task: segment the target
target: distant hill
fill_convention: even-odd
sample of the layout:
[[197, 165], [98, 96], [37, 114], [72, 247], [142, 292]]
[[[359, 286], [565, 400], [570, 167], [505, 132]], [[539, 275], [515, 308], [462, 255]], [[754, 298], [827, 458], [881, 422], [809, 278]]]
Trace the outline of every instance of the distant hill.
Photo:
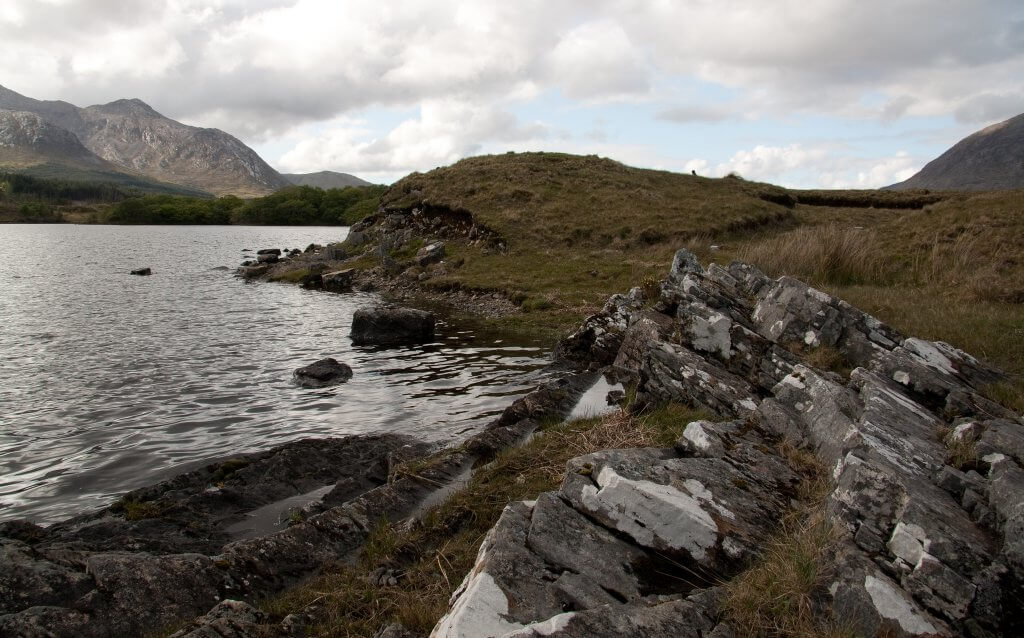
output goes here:
[[887, 187], [894, 190], [917, 189], [958, 190], [1003, 190], [1024, 188], [1024, 113], [981, 130], [963, 139], [937, 158], [929, 163], [919, 172], [906, 181]]
[[303, 174], [282, 174], [282, 176], [292, 184], [302, 186], [312, 186], [325, 189], [336, 188], [342, 188], [350, 186], [369, 186], [373, 184], [350, 174], [331, 171], [321, 171], [319, 172]]
[[[51, 148], [45, 155], [52, 165], [58, 167], [66, 163], [77, 165], [83, 158], [67, 137], [61, 138], [54, 130], [62, 129], [78, 139], [81, 146], [108, 163], [112, 169], [185, 186], [192, 190], [222, 195], [231, 194], [247, 197], [264, 195], [290, 184], [240, 140], [218, 129], [192, 127], [163, 116], [141, 100], [123, 99], [106, 104], [80, 108], [63, 101], [43, 101], [32, 99], [0, 86], [0, 110], [33, 114], [49, 125], [47, 136], [64, 144], [75, 156], [62, 155], [59, 149]], [[24, 143], [17, 152], [12, 147], [0, 147], [0, 166], [33, 166], [26, 154]]]

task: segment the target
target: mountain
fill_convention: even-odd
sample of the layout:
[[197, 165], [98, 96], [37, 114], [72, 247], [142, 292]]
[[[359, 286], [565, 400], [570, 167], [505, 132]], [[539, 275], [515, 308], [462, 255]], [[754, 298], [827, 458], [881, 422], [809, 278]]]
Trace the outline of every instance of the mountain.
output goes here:
[[35, 113], [24, 111], [12, 111], [0, 109], [0, 171], [7, 170], [25, 174], [35, 177], [110, 182], [136, 188], [146, 192], [168, 193], [197, 196], [208, 196], [207, 192], [185, 186], [159, 182], [137, 172], [129, 171], [98, 156], [83, 145], [77, 136], [66, 129], [54, 124]]
[[981, 130], [963, 139], [937, 158], [930, 162], [919, 172], [906, 181], [887, 187], [894, 190], [915, 189], [958, 190], [1003, 190], [1024, 188], [1024, 113]]
[[68, 130], [50, 122], [34, 112], [4, 110], [0, 109], [0, 147], [9, 155], [19, 152], [27, 157], [31, 156], [64, 158], [70, 161], [80, 161], [99, 166], [107, 163], [85, 147], [76, 135]]
[[312, 186], [325, 189], [336, 188], [342, 188], [350, 186], [369, 186], [373, 184], [350, 174], [331, 171], [320, 171], [320, 172], [301, 174], [282, 174], [282, 176], [292, 184], [302, 186]]
[[[51, 126], [65, 130], [78, 139], [83, 147], [117, 169], [219, 195], [231, 194], [245, 197], [265, 195], [290, 183], [240, 140], [220, 130], [189, 126], [165, 117], [139, 99], [122, 99], [106, 104], [80, 108], [62, 101], [41, 101], [26, 97], [0, 86], [0, 109], [34, 114]], [[12, 153], [0, 148], [0, 163], [9, 163]]]

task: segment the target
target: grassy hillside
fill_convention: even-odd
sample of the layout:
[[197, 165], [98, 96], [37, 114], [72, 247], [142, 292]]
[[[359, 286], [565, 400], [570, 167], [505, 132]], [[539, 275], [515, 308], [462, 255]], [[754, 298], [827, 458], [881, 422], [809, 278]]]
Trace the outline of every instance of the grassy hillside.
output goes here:
[[1024, 190], [975, 194], [916, 191], [823, 191], [789, 190], [732, 177], [716, 179], [628, 167], [608, 159], [544, 153], [474, 157], [424, 174], [415, 173], [397, 182], [382, 198], [383, 207], [394, 210], [425, 206], [465, 215], [498, 234], [505, 247], [493, 248], [464, 239], [448, 242], [449, 263], [463, 265], [430, 272], [425, 285], [499, 291], [520, 303], [525, 313], [502, 320], [532, 330], [560, 334], [600, 307], [609, 294], [662, 279], [677, 248], [687, 246], [706, 262], [741, 258], [755, 263], [771, 275], [793, 274], [850, 301], [910, 334], [946, 341], [986, 358], [1017, 376], [1018, 392], [1024, 372]]

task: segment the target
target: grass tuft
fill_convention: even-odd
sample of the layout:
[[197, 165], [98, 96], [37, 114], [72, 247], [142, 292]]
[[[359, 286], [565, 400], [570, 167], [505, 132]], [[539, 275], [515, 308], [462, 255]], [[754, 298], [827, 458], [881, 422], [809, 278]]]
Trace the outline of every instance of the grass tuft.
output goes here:
[[852, 638], [853, 634], [836, 621], [822, 601], [823, 587], [829, 575], [832, 554], [837, 538], [836, 529], [826, 520], [824, 502], [832, 487], [826, 469], [811, 452], [784, 441], [778, 445], [778, 450], [789, 465], [803, 477], [797, 496], [798, 506], [783, 519], [779, 531], [765, 543], [758, 559], [747, 569], [725, 584], [727, 596], [723, 611], [738, 636], [797, 638]]

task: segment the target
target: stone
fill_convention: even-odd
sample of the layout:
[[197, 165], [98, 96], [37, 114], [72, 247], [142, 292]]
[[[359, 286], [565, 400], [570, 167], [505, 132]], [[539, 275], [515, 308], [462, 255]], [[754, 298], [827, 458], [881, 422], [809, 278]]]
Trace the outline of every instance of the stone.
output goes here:
[[353, 374], [351, 367], [332, 358], [328, 357], [295, 370], [294, 375], [296, 382], [303, 387], [312, 388], [317, 388], [340, 384], [350, 380]]
[[332, 292], [351, 292], [356, 275], [356, 270], [351, 268], [325, 273], [321, 277], [322, 285], [325, 290]]
[[279, 256], [283, 253], [280, 249], [276, 248], [269, 248], [267, 249], [260, 249], [256, 251], [256, 255], [274, 255]]
[[351, 336], [353, 343], [357, 345], [397, 345], [423, 343], [434, 339], [435, 314], [429, 312], [405, 308], [377, 306], [368, 308], [361, 308], [356, 311], [353, 317]]
[[170, 635], [171, 638], [264, 638], [269, 632], [270, 627], [266, 626], [267, 614], [242, 601], [232, 600], [222, 600], [207, 613], [194, 621], [188, 626]]
[[331, 244], [327, 244], [322, 250], [322, 254], [325, 259], [333, 261], [338, 261], [346, 259], [349, 256], [344, 244], [335, 243]]
[[439, 262], [445, 257], [446, 251], [446, 247], [444, 242], [436, 242], [424, 246], [417, 251], [415, 259], [417, 264], [422, 267]]
[[140, 276], [147, 276], [152, 275], [152, 270], [148, 267], [143, 268], [131, 270], [130, 274]]
[[257, 262], [260, 264], [272, 264], [277, 263], [280, 259], [279, 254], [273, 253], [260, 253], [257, 257]]

